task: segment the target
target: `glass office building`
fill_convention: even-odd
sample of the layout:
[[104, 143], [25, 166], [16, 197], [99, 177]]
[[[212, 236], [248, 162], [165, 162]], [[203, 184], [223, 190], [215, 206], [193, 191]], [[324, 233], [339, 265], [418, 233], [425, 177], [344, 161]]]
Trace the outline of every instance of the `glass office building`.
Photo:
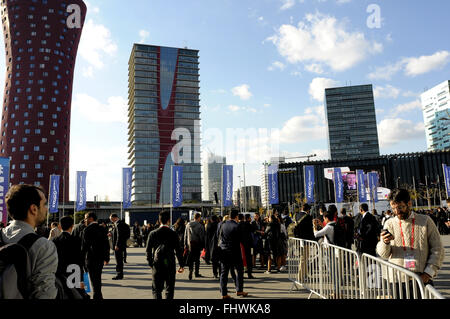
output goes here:
[[183, 202], [201, 202], [201, 173], [200, 150], [199, 59], [198, 50], [183, 49], [139, 44], [134, 44], [129, 62], [129, 107], [128, 116], [129, 156], [129, 166], [133, 168], [133, 181], [132, 200], [135, 205], [170, 203], [170, 182], [172, 165], [178, 165], [183, 166]]
[[375, 157], [380, 155], [378, 137], [375, 107], [372, 85], [360, 85], [325, 89], [326, 113], [328, 134], [327, 135], [328, 139], [329, 153], [332, 160], [343, 159], [353, 159]]
[[204, 163], [203, 176], [203, 201], [211, 201], [215, 202], [215, 196], [214, 194], [216, 191], [219, 204], [222, 200], [222, 196], [221, 192], [222, 188], [222, 173], [223, 165], [226, 165], [226, 157], [218, 156], [214, 154], [210, 153], [207, 157]]
[[432, 151], [450, 149], [450, 82], [448, 80], [425, 92], [421, 96], [422, 107], [425, 126], [426, 138], [428, 151]]

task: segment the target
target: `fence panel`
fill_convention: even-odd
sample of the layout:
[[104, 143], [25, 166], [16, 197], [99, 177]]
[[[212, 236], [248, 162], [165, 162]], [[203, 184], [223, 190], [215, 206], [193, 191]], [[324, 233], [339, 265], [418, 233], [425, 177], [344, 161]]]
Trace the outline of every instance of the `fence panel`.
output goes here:
[[417, 274], [397, 265], [388, 262], [380, 258], [377, 258], [363, 253], [361, 260], [362, 261], [361, 270], [362, 298], [367, 299], [419, 299], [424, 297], [424, 287], [421, 279]]
[[315, 294], [323, 298], [321, 294], [322, 286], [322, 266], [321, 255], [322, 257], [321, 249], [318, 243], [314, 241], [303, 240], [294, 238], [289, 238], [288, 253], [288, 272], [289, 280], [293, 281], [293, 286], [298, 285], [305, 289], [309, 290], [311, 294]]
[[432, 285], [426, 285], [425, 290], [425, 295], [424, 299], [446, 299], [443, 295], [438, 292]]

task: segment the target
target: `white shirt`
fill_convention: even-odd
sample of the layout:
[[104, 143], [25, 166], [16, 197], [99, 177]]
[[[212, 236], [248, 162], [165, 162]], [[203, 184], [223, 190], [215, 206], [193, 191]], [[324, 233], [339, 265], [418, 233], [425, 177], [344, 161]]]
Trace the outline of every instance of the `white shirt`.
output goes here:
[[336, 222], [332, 221], [328, 223], [327, 223], [325, 227], [322, 230], [318, 231], [314, 231], [314, 236], [317, 238], [324, 237], [324, 239], [325, 243], [330, 244], [331, 244], [328, 239], [328, 238], [333, 239], [334, 237], [334, 228], [332, 225], [336, 224], [334, 223]]

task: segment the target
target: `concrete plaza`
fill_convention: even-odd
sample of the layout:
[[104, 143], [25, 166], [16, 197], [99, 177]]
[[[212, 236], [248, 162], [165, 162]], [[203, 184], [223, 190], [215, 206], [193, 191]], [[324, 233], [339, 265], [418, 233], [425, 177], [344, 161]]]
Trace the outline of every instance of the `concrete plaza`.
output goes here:
[[[105, 299], [152, 299], [152, 289], [151, 270], [146, 262], [145, 255], [145, 248], [128, 248], [128, 253], [127, 264], [125, 264], [125, 279], [116, 281], [111, 279], [115, 274], [115, 260], [112, 253], [110, 264], [105, 267], [103, 273], [103, 287], [102, 291]], [[287, 272], [267, 274], [262, 270], [257, 268], [254, 273], [255, 279], [246, 279], [246, 275], [244, 275], [244, 291], [248, 292], [250, 298], [255, 299], [261, 298], [266, 299], [307, 299], [309, 295], [308, 290], [290, 291], [292, 284], [288, 279]], [[218, 299], [221, 297], [218, 279], [214, 279], [211, 265], [206, 265], [202, 260], [200, 272], [204, 277], [191, 280], [188, 279], [188, 268], [181, 274], [177, 274], [175, 289], [175, 299]], [[450, 298], [450, 235], [442, 236], [445, 249], [445, 256], [444, 263], [438, 276], [435, 280], [435, 287], [445, 298]], [[228, 282], [229, 294], [235, 297], [234, 283], [230, 277]]]

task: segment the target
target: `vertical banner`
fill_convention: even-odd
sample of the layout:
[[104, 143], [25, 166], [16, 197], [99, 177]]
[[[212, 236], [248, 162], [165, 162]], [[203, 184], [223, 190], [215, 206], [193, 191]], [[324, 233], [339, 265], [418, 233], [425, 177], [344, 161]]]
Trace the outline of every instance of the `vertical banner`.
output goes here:
[[304, 190], [305, 188], [307, 202], [308, 204], [313, 203], [314, 203], [314, 186], [315, 182], [314, 173], [314, 166], [304, 166], [304, 179], [305, 185]]
[[172, 166], [172, 204], [174, 208], [176, 207], [180, 207], [182, 204], [183, 199], [182, 192], [182, 183], [183, 167], [181, 166], [174, 166], [176, 165]]
[[123, 168], [123, 186], [123, 191], [122, 189], [123, 195], [122, 199], [123, 203], [123, 208], [126, 209], [131, 207], [132, 205], [131, 201], [132, 185], [132, 168]]
[[358, 198], [360, 203], [364, 203], [367, 202], [367, 198], [365, 180], [365, 175], [363, 170], [356, 170], [357, 182]]
[[60, 175], [51, 175], [50, 178], [49, 202], [49, 213], [53, 214], [58, 212], [59, 196]]
[[232, 200], [233, 188], [233, 166], [231, 165], [225, 165], [224, 164], [222, 173], [223, 175], [223, 179], [222, 177], [223, 184], [222, 188], [223, 192], [222, 196], [223, 200], [223, 207], [227, 207], [232, 206], [233, 202]]
[[77, 171], [77, 180], [76, 189], [77, 193], [76, 198], [76, 212], [84, 210], [86, 207], [86, 178], [87, 172], [85, 171]]
[[335, 192], [336, 203], [342, 203], [344, 200], [344, 186], [341, 169], [339, 168], [334, 168], [333, 173], [333, 177]]
[[443, 164], [444, 179], [445, 183], [446, 193], [446, 198], [449, 199], [450, 197], [450, 166], [448, 166], [445, 164]]
[[0, 157], [0, 222], [4, 223], [5, 227], [7, 223], [7, 219], [8, 214], [7, 213], [5, 197], [9, 189], [10, 164], [10, 160], [11, 159], [7, 158]]
[[378, 182], [378, 173], [376, 172], [369, 172], [368, 175], [368, 181], [370, 194], [370, 198], [372, 202], [378, 202], [377, 190]]
[[269, 204], [279, 204], [278, 183], [278, 165], [269, 165], [268, 170], [268, 177], [269, 197]]

